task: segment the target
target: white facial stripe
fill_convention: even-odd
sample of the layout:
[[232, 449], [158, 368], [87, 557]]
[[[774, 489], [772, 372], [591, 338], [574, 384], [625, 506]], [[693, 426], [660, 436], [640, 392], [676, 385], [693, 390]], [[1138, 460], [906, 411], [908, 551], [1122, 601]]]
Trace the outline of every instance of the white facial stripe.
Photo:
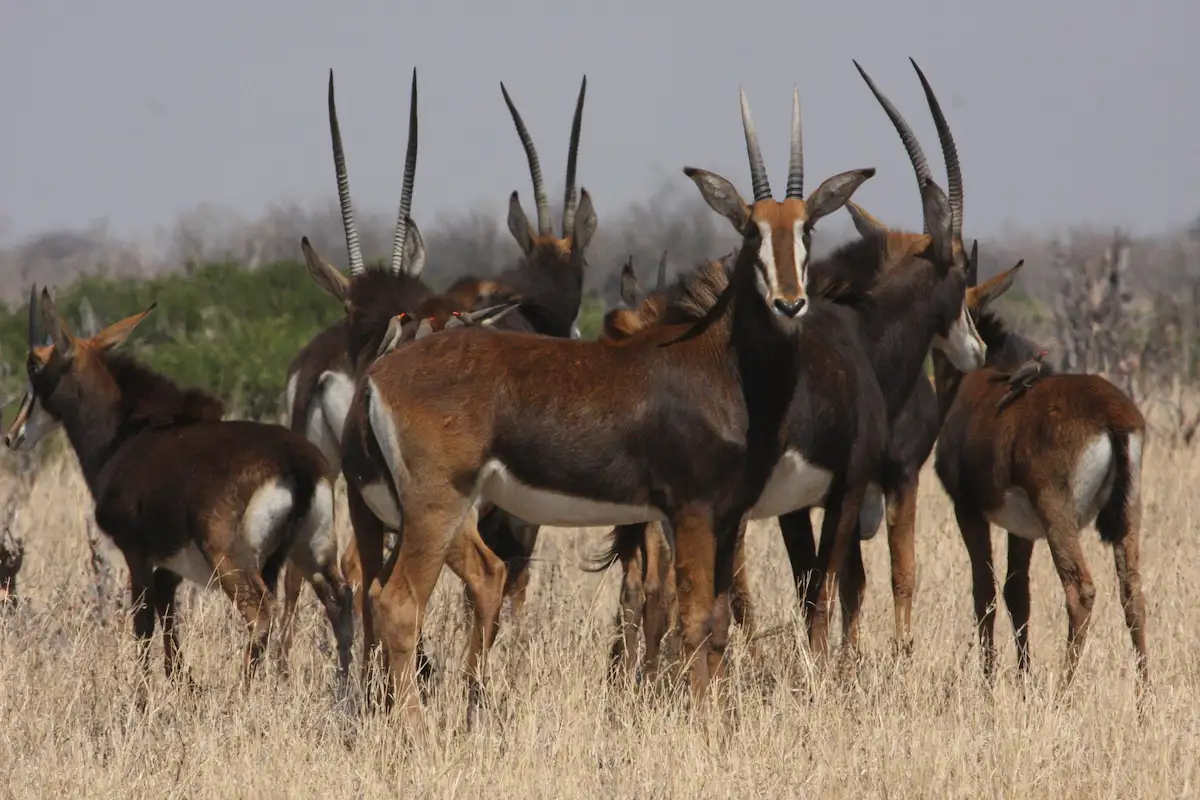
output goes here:
[[933, 342], [934, 347], [944, 352], [956, 369], [963, 372], [969, 372], [983, 367], [986, 355], [986, 347], [976, 330], [965, 304], [959, 315], [951, 325], [947, 337], [936, 336]]
[[807, 288], [807, 259], [808, 255], [804, 240], [804, 227], [805, 223], [802, 221], [798, 221], [793, 224], [793, 244], [796, 273], [799, 277], [801, 287], [806, 290]]
[[761, 239], [759, 257], [766, 273], [766, 281], [768, 292], [778, 295], [778, 276], [773, 249], [772, 234], [770, 226], [764, 222], [757, 222]]

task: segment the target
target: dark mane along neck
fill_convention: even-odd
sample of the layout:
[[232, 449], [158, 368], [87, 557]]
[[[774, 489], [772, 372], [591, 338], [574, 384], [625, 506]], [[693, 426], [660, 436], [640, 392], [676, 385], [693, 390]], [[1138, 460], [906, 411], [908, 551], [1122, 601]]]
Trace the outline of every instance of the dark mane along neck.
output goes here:
[[893, 265], [886, 264], [887, 240], [881, 236], [869, 236], [844, 244], [827, 258], [810, 265], [810, 294], [854, 309], [872, 368], [887, 399], [890, 419], [897, 415], [923, 372], [922, 367], [935, 335], [948, 331], [949, 324], [960, 315], [966, 277], [954, 270], [943, 277], [933, 263], [920, 255], [912, 255]]
[[116, 387], [115, 403], [89, 402], [86, 397], [71, 412], [64, 414], [62, 422], [90, 486], [113, 453], [129, 438], [146, 429], [162, 429], [221, 419], [226, 411], [222, 401], [202, 390], [181, 388], [169, 378], [152, 370], [126, 354], [111, 352], [103, 356], [103, 363]]
[[381, 343], [391, 318], [403, 312], [414, 314], [418, 308], [433, 292], [419, 279], [403, 273], [397, 275], [383, 269], [369, 269], [351, 280], [348, 298], [352, 308], [347, 328], [348, 336], [347, 348], [352, 364], [359, 365], [364, 358], [373, 358]]
[[[975, 317], [976, 327], [987, 348], [986, 366], [1003, 371], [1011, 371], [1040, 352], [1042, 348], [1028, 338], [1008, 330], [1001, 319], [991, 311], [985, 311]], [[1044, 375], [1053, 371], [1049, 362], [1043, 362], [1042, 369]]]

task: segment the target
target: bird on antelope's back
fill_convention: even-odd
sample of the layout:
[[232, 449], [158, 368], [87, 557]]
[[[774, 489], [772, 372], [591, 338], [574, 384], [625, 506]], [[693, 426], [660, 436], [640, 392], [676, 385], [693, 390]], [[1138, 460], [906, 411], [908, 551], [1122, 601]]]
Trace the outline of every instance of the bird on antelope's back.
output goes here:
[[1049, 350], [1041, 350], [1034, 356], [1022, 364], [1010, 374], [1000, 374], [992, 378], [993, 382], [1006, 381], [1009, 391], [997, 402], [997, 410], [1001, 411], [1021, 396], [1044, 374], [1048, 374], [1050, 370], [1043, 360]]

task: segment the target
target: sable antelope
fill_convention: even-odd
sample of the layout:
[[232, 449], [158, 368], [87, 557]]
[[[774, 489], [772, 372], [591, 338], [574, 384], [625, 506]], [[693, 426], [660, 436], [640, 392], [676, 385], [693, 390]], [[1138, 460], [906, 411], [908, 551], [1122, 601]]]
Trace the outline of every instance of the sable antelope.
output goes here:
[[[366, 271], [348, 278], [319, 256], [306, 239], [301, 243], [312, 278], [346, 307], [346, 358], [356, 379], [370, 362], [398, 346], [448, 327], [487, 325], [514, 331], [557, 333], [566, 337], [578, 309], [582, 280], [583, 254], [595, 227], [595, 215], [586, 191], [578, 203], [574, 201], [574, 167], [581, 117], [583, 95], [582, 88], [574, 122], [568, 179], [568, 202], [564, 223], [571, 235], [564, 240], [544, 239], [527, 252], [524, 264], [494, 280], [462, 279], [441, 296], [433, 294], [405, 268], [404, 256], [393, 272]], [[398, 529], [399, 519], [384, 483], [373, 479], [362, 431], [362, 409], [352, 399], [343, 423], [341, 463], [347, 481], [350, 512], [356, 536], [343, 557], [343, 568], [349, 575], [362, 574], [360, 585], [367, 585], [382, 566], [384, 531]], [[331, 82], [330, 119], [340, 198], [352, 263], [361, 263], [337, 122]], [[482, 578], [495, 569], [493, 550], [477, 541], [469, 542], [484, 561], [453, 561], [475, 606], [486, 609], [490, 603], [477, 597]], [[488, 517], [493, 533], [500, 541], [496, 549], [521, 536], [521, 522], [492, 512]], [[576, 293], [573, 306], [539, 289], [539, 279], [566, 285], [563, 291]], [[415, 162], [416, 120], [415, 87], [410, 115], [409, 163]], [[374, 646], [369, 608], [362, 608], [367, 652]], [[534, 169], [535, 187], [541, 187], [540, 171]], [[406, 180], [407, 198], [411, 193], [411, 180]], [[580, 221], [578, 234], [574, 233], [576, 216]], [[509, 587], [517, 595], [522, 584]], [[523, 140], [529, 138], [519, 123]], [[476, 570], [470, 575], [458, 570]]]
[[114, 350], [155, 307], [120, 321], [87, 338], [73, 337], [46, 289], [39, 297], [31, 290], [29, 318], [28, 389], [19, 413], [4, 437], [9, 449], [32, 449], [45, 434], [61, 424], [76, 455], [95, 504], [95, 523], [120, 548], [129, 569], [136, 634], [144, 673], [148, 671], [148, 646], [157, 615], [163, 626], [166, 675], [186, 679], [174, 618], [176, 588], [184, 577], [205, 587], [213, 577], [242, 613], [251, 631], [244, 666], [244, 682], [247, 686], [267, 642], [272, 620], [274, 583], [286, 558], [307, 578], [323, 604], [337, 640], [340, 692], [345, 686], [353, 634], [350, 591], [339, 570], [332, 521], [333, 494], [324, 459], [316, 445], [280, 426], [244, 421], [222, 421], [223, 403], [198, 389], [180, 389], [172, 381]]
[[[393, 669], [398, 702], [418, 724], [420, 707], [411, 703], [414, 653], [425, 607], [443, 565], [475, 528], [475, 504], [488, 501], [536, 525], [628, 524], [669, 520], [675, 535], [683, 644], [690, 657], [693, 695], [702, 700], [724, 652], [722, 614], [713, 614], [718, 598], [727, 605], [737, 527], [768, 482], [783, 450], [781, 435], [797, 379], [796, 336], [811, 312], [803, 278], [813, 225], [842, 205], [874, 169], [849, 171], [825, 181], [805, 202], [792, 179], [785, 202], [773, 201], [743, 93], [743, 117], [757, 201], [747, 206], [726, 179], [700, 169], [685, 168], [710, 205], [727, 215], [744, 239], [720, 301], [699, 303], [712, 289], [701, 275], [685, 285], [665, 316], [666, 324], [619, 343], [571, 341], [511, 333], [449, 331], [402, 347], [373, 363], [360, 390], [377, 473], [386, 477], [404, 515], [401, 542], [390, 564], [370, 586], [369, 597]], [[491, 641], [488, 629], [472, 638], [481, 662]], [[801, 172], [800, 154], [794, 147], [790, 178]]]
[[1021, 263], [978, 287], [972, 272], [967, 296], [978, 327], [989, 348], [986, 368], [965, 375], [934, 353], [934, 362], [939, 404], [944, 422], [936, 445], [935, 469], [953, 503], [960, 531], [971, 560], [974, 607], [985, 675], [994, 675], [995, 582], [989, 526], [995, 524], [1008, 531], [1008, 559], [1003, 594], [1014, 627], [1019, 670], [1028, 675], [1030, 664], [1028, 629], [1030, 609], [1029, 569], [1034, 544], [1045, 539], [1065, 591], [1068, 622], [1065, 683], [1073, 679], [1088, 630], [1096, 590], [1079, 543], [1079, 532], [1094, 521], [1102, 540], [1112, 546], [1123, 608], [1136, 656], [1140, 687], [1150, 682], [1145, 628], [1146, 614], [1140, 574], [1141, 476], [1146, 423], [1135, 403], [1101, 375], [1052, 374], [1048, 363], [1020, 400], [997, 412], [996, 404], [1008, 387], [997, 377], [1037, 354], [1041, 348], [1005, 327], [989, 306], [1013, 284]]
[[[920, 471], [933, 449], [940, 425], [936, 396], [931, 383], [918, 377], [924, 374], [923, 365], [912, 372], [894, 368], [894, 363], [877, 362], [876, 374], [888, 400], [888, 440], [871, 489], [858, 538], [852, 545], [853, 570], [861, 571], [860, 542], [874, 537], [883, 518], [887, 520], [894, 610], [894, 640], [901, 653], [911, 650], [911, 611], [915, 580], [915, 527]], [[847, 245], [811, 266], [816, 280], [848, 280], [861, 285], [869, 283], [877, 273], [904, 268], [912, 254], [928, 247], [929, 223], [922, 234], [890, 230], [852, 201], [846, 206], [864, 243]], [[963, 201], [962, 173], [954, 140], [935, 93], [916, 62], [910, 59], [922, 86], [938, 134], [948, 178], [951, 236], [956, 263], [961, 265]], [[920, 189], [933, 180], [928, 161], [910, 125], [857, 62], [853, 63], [892, 123], [906, 149]], [[780, 517], [781, 529], [797, 581], [810, 572], [814, 538], [808, 509]], [[985, 350], [964, 307], [955, 329], [963, 340], [980, 344], [976, 358], [983, 359]], [[934, 351], [946, 351], [945, 336], [939, 335], [933, 339]], [[893, 312], [905, 317], [913, 312], [898, 306]], [[972, 269], [976, 255], [974, 249], [965, 264]], [[863, 247], [875, 251], [864, 259]], [[964, 273], [956, 268], [955, 281]], [[961, 289], [951, 289], [955, 297]]]
[[[921, 380], [922, 366], [930, 346], [945, 351], [965, 370], [983, 365], [984, 349], [965, 309], [965, 261], [955, 215], [961, 192], [956, 159], [947, 158], [952, 190], [949, 211], [943, 215], [939, 194], [918, 144], [903, 119], [862, 73], [892, 119], [913, 163], [925, 209], [927, 234], [892, 234], [879, 226], [810, 269], [810, 293], [845, 307], [818, 326], [810, 322], [800, 335], [801, 375], [789, 418], [788, 455], [797, 473], [808, 475], [809, 482], [798, 491], [784, 485], [777, 492], [770, 484], [751, 512], [751, 520], [778, 516], [798, 587], [807, 582], [810, 642], [818, 658], [824, 654], [829, 583], [840, 573], [844, 558], [848, 572], [840, 585], [846, 645], [855, 646], [864, 579], [859, 541], [852, 527], [873, 534], [880, 521], [885, 490], [891, 504], [900, 495], [899, 513], [889, 513], [898, 638], [906, 638], [911, 597], [912, 563], [912, 516], [915, 512], [915, 479], [936, 435], [936, 404], [931, 412], [921, 404], [934, 397], [927, 381]], [[751, 611], [739, 550], [735, 568], [734, 613], [748, 624]], [[628, 331], [655, 322], [660, 312], [654, 302], [646, 301], [639, 313], [619, 319]], [[827, 510], [819, 554], [813, 540], [808, 507], [822, 504]], [[616, 531], [607, 563], [634, 546], [621, 538], [635, 535], [632, 528]], [[870, 375], [852, 378], [858, 389], [848, 392], [845, 377], [866, 364]], [[807, 355], [824, 351], [829, 368]], [[646, 627], [648, 643], [663, 633]]]

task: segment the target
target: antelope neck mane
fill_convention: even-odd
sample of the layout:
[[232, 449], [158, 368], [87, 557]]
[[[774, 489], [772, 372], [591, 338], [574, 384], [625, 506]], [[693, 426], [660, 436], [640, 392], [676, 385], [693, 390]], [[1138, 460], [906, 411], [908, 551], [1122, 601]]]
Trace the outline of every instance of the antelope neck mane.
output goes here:
[[[991, 311], [985, 311], [975, 316], [976, 329], [987, 346], [986, 366], [1003, 371], [1011, 371], [1037, 354], [1042, 348], [1028, 338], [1007, 329], [1001, 318]], [[1049, 363], [1043, 362], [1042, 371], [1047, 374], [1053, 371]]]
[[219, 421], [226, 411], [223, 402], [209, 393], [197, 388], [184, 389], [169, 378], [148, 368], [129, 355], [117, 352], [110, 352], [104, 356], [105, 365], [117, 386], [120, 394], [119, 408], [122, 421], [135, 427], [151, 426], [156, 427], [178, 426], [204, 421]]
[[664, 290], [661, 302], [663, 323], [669, 325], [695, 323], [703, 319], [716, 304], [718, 299], [728, 286], [730, 280], [725, 258], [699, 264], [695, 269], [676, 278], [675, 283]]
[[828, 256], [810, 265], [808, 287], [810, 295], [853, 308], [875, 312], [904, 312], [910, 304], [910, 298], [901, 289], [924, 278], [920, 270], [902, 269], [889, 269], [887, 263], [888, 243], [886, 235], [870, 235], [850, 240], [839, 246]]

